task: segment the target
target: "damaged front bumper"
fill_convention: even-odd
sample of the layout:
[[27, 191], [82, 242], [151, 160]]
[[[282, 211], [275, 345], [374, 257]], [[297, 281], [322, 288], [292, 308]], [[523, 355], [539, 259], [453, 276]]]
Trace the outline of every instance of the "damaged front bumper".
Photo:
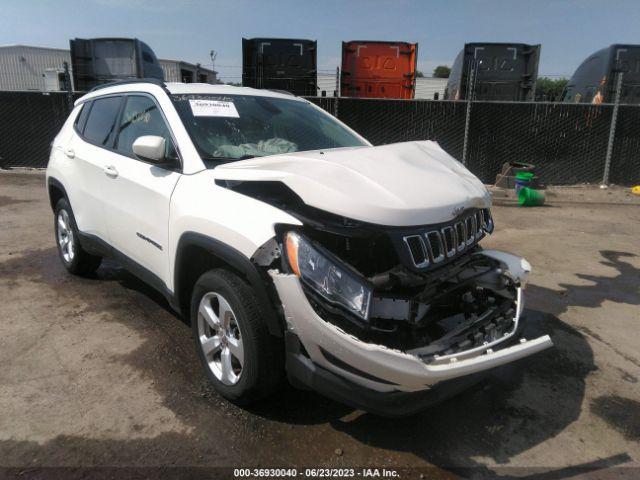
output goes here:
[[[471, 349], [448, 355], [431, 357], [427, 361], [420, 356], [420, 349], [402, 351], [362, 341], [319, 316], [308, 301], [299, 279], [294, 275], [271, 270], [270, 273], [283, 306], [288, 329], [287, 336], [287, 370], [292, 381], [351, 405], [372, 412], [389, 415], [409, 414], [455, 393], [475, 381], [479, 374], [489, 369], [509, 363], [553, 346], [549, 335], [530, 340], [518, 338], [524, 299], [522, 289], [518, 288], [516, 312], [513, 329], [496, 341]], [[513, 274], [517, 277], [525, 274], [517, 271]], [[490, 255], [499, 255], [500, 252], [486, 252]]]

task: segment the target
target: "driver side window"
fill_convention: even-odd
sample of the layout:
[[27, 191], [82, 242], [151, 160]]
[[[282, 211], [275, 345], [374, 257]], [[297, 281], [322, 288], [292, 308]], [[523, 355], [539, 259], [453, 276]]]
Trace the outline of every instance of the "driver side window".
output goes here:
[[146, 96], [127, 96], [125, 106], [119, 124], [117, 131], [117, 137], [115, 146], [116, 150], [125, 155], [134, 157], [133, 144], [138, 137], [147, 135], [151, 135], [163, 137], [166, 141], [167, 149], [166, 155], [169, 159], [177, 157], [171, 136], [168, 128], [161, 113], [155, 101]]

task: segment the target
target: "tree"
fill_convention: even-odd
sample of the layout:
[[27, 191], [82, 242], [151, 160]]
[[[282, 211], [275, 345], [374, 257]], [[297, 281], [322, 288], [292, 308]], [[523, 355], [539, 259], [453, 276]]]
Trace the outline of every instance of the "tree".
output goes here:
[[451, 68], [445, 65], [440, 65], [435, 68], [433, 72], [433, 76], [436, 78], [449, 78], [451, 72]]
[[414, 75], [418, 78], [420, 78], [424, 77], [424, 75], [422, 71], [418, 70], [416, 70], [416, 74]]
[[565, 78], [552, 79], [547, 77], [541, 77], [537, 79], [535, 96], [537, 101], [562, 101], [562, 96], [568, 82], [569, 81]]

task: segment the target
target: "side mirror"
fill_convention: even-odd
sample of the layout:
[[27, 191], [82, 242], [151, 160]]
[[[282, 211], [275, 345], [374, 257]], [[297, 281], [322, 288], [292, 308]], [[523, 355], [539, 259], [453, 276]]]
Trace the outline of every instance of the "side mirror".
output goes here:
[[132, 148], [135, 155], [141, 159], [156, 164], [161, 164], [166, 163], [166, 141], [163, 137], [150, 135], [138, 137], [134, 142]]

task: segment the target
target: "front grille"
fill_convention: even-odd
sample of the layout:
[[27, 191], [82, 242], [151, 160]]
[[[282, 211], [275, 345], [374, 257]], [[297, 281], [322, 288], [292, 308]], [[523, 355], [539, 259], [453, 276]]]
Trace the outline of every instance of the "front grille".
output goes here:
[[422, 269], [441, 263], [454, 258], [474, 245], [487, 233], [491, 233], [493, 229], [493, 222], [489, 209], [481, 209], [462, 216], [450, 224], [446, 224], [433, 229], [428, 228], [420, 232], [402, 237], [410, 258], [415, 268]]

